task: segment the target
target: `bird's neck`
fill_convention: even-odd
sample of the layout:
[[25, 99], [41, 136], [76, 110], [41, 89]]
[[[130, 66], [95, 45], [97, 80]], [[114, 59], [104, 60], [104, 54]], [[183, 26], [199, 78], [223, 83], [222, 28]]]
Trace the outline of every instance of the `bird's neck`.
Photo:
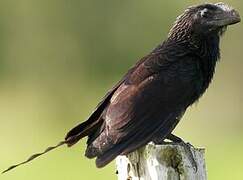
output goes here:
[[197, 57], [198, 64], [200, 67], [203, 82], [202, 87], [202, 91], [204, 92], [208, 87], [213, 77], [215, 70], [215, 68], [216, 64], [220, 57], [219, 42], [220, 38], [218, 34], [212, 34], [214, 35], [205, 36], [197, 37], [199, 36], [194, 37], [192, 36], [188, 43], [190, 44], [193, 51]]
[[193, 54], [201, 58], [206, 61], [211, 61], [216, 62], [219, 58], [220, 57], [219, 44], [220, 36], [216, 33], [209, 35], [201, 35], [195, 34], [191, 32], [183, 32], [186, 34], [179, 34], [177, 38], [176, 39], [176, 35], [169, 37], [168, 38], [165, 42], [166, 46], [176, 47], [182, 50], [184, 49], [185, 50], [191, 54]]
[[218, 34], [214, 34], [210, 35], [196, 35], [188, 36], [188, 37], [187, 41], [190, 46], [190, 48], [202, 58], [209, 61], [214, 61], [216, 62], [219, 58], [220, 57], [219, 44], [220, 39]]
[[173, 35], [167, 38], [166, 45], [171, 44], [175, 45], [179, 48], [185, 48], [190, 51], [197, 54], [199, 56], [205, 58], [203, 57], [210, 59], [218, 61], [220, 53], [219, 50], [219, 42], [220, 38], [218, 34], [216, 33], [209, 35], [201, 35], [195, 34], [192, 32], [190, 32], [186, 31], [188, 32], [179, 33], [177, 37], [174, 33]]
[[[166, 44], [174, 48], [169, 50], [170, 51], [175, 51], [175, 47], [176, 47], [176, 52], [182, 52], [180, 53], [183, 57], [184, 56], [194, 57], [195, 61], [200, 67], [202, 82], [202, 93], [206, 90], [212, 79], [215, 71], [216, 62], [218, 61], [220, 56], [219, 45], [219, 37], [216, 33], [216, 35], [204, 36], [194, 35], [190, 34], [192, 35], [184, 35], [183, 38], [173, 39], [168, 38], [168, 39], [165, 44]], [[175, 44], [173, 46], [169, 45], [171, 44]]]

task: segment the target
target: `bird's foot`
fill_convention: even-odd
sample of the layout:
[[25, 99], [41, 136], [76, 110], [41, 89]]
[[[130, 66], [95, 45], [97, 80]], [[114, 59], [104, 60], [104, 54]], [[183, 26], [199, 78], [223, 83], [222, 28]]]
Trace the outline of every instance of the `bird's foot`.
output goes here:
[[194, 171], [197, 172], [198, 166], [197, 168], [197, 163], [194, 157], [193, 152], [191, 149], [191, 148], [195, 148], [189, 143], [187, 143], [183, 141], [179, 143], [184, 149], [189, 158], [189, 160], [192, 166]]
[[194, 157], [193, 153], [194, 152], [190, 149], [195, 147], [188, 142], [185, 142], [184, 140], [177, 136], [172, 134], [169, 134], [171, 135], [167, 135], [169, 136], [165, 138], [169, 140], [170, 140], [175, 143], [180, 144], [184, 149], [187, 154], [188, 154], [189, 160], [195, 172], [197, 172], [198, 166], [197, 168], [197, 163]]
[[193, 152], [192, 152], [191, 148], [194, 148], [194, 146], [187, 142], [186, 142], [179, 137], [172, 134], [169, 135], [165, 138], [169, 140], [172, 142], [168, 142], [161, 138], [157, 138], [153, 140], [153, 143], [157, 145], [175, 144], [177, 144], [181, 145], [184, 149], [189, 158], [189, 160], [195, 172], [197, 172], [198, 166], [197, 168], [197, 164], [194, 158]]

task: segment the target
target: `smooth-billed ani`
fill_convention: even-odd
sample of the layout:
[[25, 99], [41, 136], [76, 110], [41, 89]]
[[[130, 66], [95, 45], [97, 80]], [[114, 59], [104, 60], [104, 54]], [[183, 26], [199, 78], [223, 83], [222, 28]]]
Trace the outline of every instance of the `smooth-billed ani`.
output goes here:
[[[96, 163], [97, 167], [103, 167], [119, 155], [125, 155], [145, 145], [149, 142], [164, 139], [171, 136], [171, 133], [188, 107], [200, 98], [208, 87], [212, 79], [215, 69], [216, 63], [220, 56], [219, 45], [220, 37], [228, 25], [234, 24], [240, 22], [240, 17], [237, 11], [225, 4], [221, 3], [215, 4], [204, 4], [187, 8], [183, 14], [178, 17], [170, 31], [167, 39], [159, 45], [149, 54], [136, 63], [125, 75], [105, 96], [87, 120], [73, 128], [66, 136], [65, 140], [58, 144], [57, 146], [48, 148], [45, 152], [33, 155], [30, 159], [20, 164], [23, 164], [61, 145], [65, 144], [72, 146], [85, 136], [88, 136], [87, 147], [85, 154], [87, 158], [96, 158]], [[9, 168], [7, 171], [18, 166], [19, 164]]]

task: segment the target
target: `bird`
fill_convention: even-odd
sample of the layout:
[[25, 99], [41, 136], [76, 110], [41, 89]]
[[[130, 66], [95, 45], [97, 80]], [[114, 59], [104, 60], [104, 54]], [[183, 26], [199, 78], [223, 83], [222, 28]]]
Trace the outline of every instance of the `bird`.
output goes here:
[[44, 152], [32, 155], [30, 158], [23, 162], [12, 166], [3, 172], [6, 172], [30, 161], [64, 144], [71, 147], [83, 138], [87, 136], [87, 147], [85, 152], [85, 156], [90, 159], [95, 158], [95, 163], [98, 168], [102, 168], [113, 160], [119, 155], [126, 155], [145, 145], [150, 142], [160, 143], [167, 139], [174, 141], [183, 141], [172, 132], [189, 106], [198, 101], [205, 92], [212, 80], [217, 62], [220, 58], [220, 38], [226, 30], [227, 26], [241, 22], [240, 14], [233, 8], [226, 4], [220, 3], [206, 3], [188, 7], [176, 20], [169, 32], [167, 38], [147, 55], [139, 60], [103, 98], [92, 113], [87, 120], [79, 124], [68, 132], [64, 140], [55, 146], [47, 148]]

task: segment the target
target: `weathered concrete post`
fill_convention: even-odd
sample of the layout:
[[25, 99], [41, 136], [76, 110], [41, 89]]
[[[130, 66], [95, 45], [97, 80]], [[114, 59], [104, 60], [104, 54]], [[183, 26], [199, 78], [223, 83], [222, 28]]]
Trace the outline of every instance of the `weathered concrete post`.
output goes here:
[[118, 180], [205, 180], [207, 179], [205, 163], [204, 154], [204, 149], [194, 148], [191, 147], [191, 150], [197, 165], [197, 171], [192, 163], [190, 156], [183, 146], [177, 144], [155, 145], [151, 143], [146, 146], [135, 151], [126, 156], [118, 156], [116, 160], [117, 170], [118, 176]]

